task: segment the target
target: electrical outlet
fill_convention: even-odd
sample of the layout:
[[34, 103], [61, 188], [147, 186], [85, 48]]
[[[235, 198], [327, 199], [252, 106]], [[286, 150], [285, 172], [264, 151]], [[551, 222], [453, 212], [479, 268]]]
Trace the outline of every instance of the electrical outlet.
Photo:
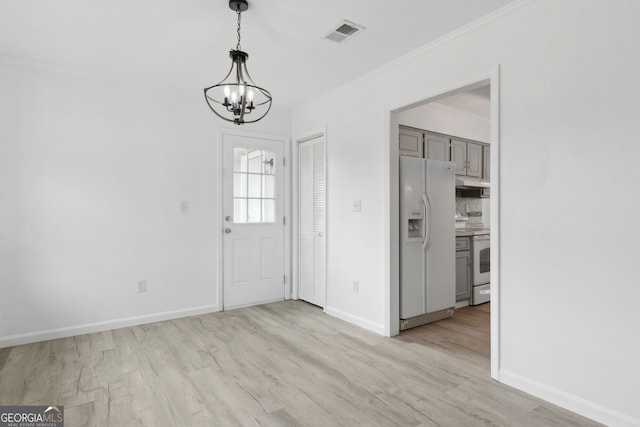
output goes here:
[[352, 285], [354, 294], [355, 293], [359, 293], [359, 280], [353, 280]]
[[181, 201], [180, 205], [180, 209], [181, 213], [188, 213], [189, 211], [189, 202], [187, 201]]
[[137, 282], [137, 293], [142, 293], [147, 291], [147, 284], [146, 280], [141, 280]]
[[362, 201], [360, 200], [354, 200], [353, 205], [353, 212], [361, 212], [362, 210]]

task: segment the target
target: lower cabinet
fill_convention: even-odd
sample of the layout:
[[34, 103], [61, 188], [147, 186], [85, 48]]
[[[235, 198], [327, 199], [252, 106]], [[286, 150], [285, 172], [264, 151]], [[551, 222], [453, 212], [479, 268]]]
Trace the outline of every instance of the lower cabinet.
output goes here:
[[468, 250], [456, 251], [456, 302], [469, 299], [471, 295], [471, 273], [472, 275], [471, 266], [471, 252]]

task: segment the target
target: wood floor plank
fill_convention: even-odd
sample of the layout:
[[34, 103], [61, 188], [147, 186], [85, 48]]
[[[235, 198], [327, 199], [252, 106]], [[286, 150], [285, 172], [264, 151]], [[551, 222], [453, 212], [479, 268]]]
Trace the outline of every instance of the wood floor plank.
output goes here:
[[494, 381], [490, 377], [489, 304], [457, 310], [452, 318], [409, 330], [394, 338], [381, 337], [327, 315], [320, 308], [298, 301], [288, 301], [20, 346], [0, 350], [0, 404], [65, 404], [67, 426], [250, 426], [254, 427], [325, 426], [531, 426], [594, 426], [598, 424]]

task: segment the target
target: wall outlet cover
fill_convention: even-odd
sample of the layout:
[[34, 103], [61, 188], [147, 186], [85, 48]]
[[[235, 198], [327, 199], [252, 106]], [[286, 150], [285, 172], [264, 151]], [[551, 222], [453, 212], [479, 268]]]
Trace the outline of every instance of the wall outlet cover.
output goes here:
[[137, 282], [137, 292], [139, 293], [146, 292], [147, 290], [147, 284], [146, 280], [141, 280]]

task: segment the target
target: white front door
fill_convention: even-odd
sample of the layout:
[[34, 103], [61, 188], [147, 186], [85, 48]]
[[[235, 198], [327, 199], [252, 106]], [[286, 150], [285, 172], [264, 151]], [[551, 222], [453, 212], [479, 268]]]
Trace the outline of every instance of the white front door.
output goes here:
[[284, 203], [283, 141], [259, 137], [252, 137], [223, 133], [223, 228], [223, 248], [224, 252], [223, 273], [223, 304], [225, 309], [283, 300], [285, 295], [284, 278]]

